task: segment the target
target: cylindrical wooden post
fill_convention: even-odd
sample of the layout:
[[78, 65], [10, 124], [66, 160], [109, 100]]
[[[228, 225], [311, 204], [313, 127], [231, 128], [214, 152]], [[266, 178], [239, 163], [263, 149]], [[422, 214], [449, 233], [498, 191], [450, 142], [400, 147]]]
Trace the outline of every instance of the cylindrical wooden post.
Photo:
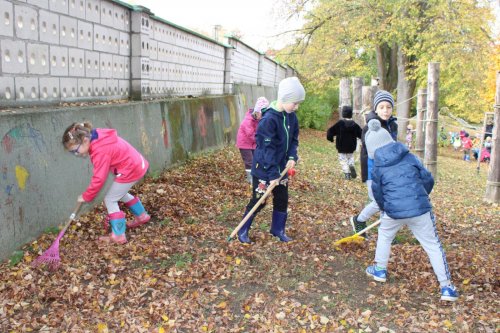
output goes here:
[[427, 93], [427, 107], [425, 133], [425, 143], [424, 162], [424, 166], [430, 171], [436, 181], [437, 175], [437, 158], [438, 112], [439, 90], [439, 63], [428, 63], [428, 70]]
[[358, 77], [354, 77], [353, 80], [353, 89], [352, 87], [353, 93], [353, 119], [357, 124], [361, 126], [362, 124], [361, 116], [362, 108], [362, 94], [363, 78]]
[[364, 128], [366, 119], [365, 120], [365, 115], [369, 113], [369, 112], [373, 110], [373, 100], [375, 92], [379, 90], [378, 86], [363, 86], [362, 89], [362, 107], [361, 122], [359, 125]]
[[339, 88], [339, 118], [342, 119], [341, 110], [343, 105], [352, 105], [351, 103], [350, 88], [350, 82], [349, 78], [342, 78], [340, 79]]
[[485, 200], [494, 203], [500, 203], [500, 72], [498, 70], [496, 80], [496, 95], [495, 99], [494, 122], [492, 137], [492, 146], [488, 174], [485, 197]]
[[426, 112], [427, 93], [427, 89], [419, 89], [417, 97], [417, 113], [416, 134], [415, 153], [422, 161], [424, 157], [425, 137], [425, 128], [424, 123]]

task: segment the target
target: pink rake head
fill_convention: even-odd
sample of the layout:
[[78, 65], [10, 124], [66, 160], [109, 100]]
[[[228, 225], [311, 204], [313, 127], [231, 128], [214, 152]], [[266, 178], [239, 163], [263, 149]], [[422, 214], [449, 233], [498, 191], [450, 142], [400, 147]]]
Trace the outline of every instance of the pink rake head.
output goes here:
[[50, 270], [57, 270], [60, 265], [59, 246], [60, 240], [64, 234], [66, 230], [66, 228], [60, 231], [58, 236], [53, 243], [45, 252], [32, 262], [32, 266], [35, 267], [45, 264], [49, 267]]
[[65, 226], [59, 233], [57, 237], [52, 244], [45, 252], [32, 262], [32, 267], [37, 267], [45, 263], [49, 268], [49, 269], [53, 271], [58, 269], [60, 265], [59, 246], [60, 240], [64, 235], [67, 229], [71, 223], [75, 218], [82, 204], [80, 201], [77, 206], [74, 212], [71, 214], [69, 219]]

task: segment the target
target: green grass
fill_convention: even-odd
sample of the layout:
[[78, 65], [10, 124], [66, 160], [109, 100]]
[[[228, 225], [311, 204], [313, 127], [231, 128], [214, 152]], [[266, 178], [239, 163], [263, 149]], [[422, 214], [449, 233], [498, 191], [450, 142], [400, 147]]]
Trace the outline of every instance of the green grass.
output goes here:
[[10, 257], [9, 260], [9, 267], [11, 267], [15, 266], [21, 262], [24, 256], [24, 252], [22, 251], [14, 251]]

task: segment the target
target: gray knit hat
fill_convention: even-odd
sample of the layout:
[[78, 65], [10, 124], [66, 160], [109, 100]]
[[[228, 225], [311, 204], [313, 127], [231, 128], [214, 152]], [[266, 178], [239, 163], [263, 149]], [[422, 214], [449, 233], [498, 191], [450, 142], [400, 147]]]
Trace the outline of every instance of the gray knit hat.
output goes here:
[[280, 81], [278, 89], [278, 95], [277, 99], [283, 103], [295, 103], [303, 101], [305, 98], [305, 90], [297, 77], [289, 77]]
[[385, 129], [381, 127], [380, 121], [376, 119], [373, 119], [368, 122], [368, 130], [365, 135], [365, 143], [368, 155], [369, 158], [373, 159], [375, 151], [379, 148], [388, 144], [394, 142], [389, 132]]
[[374, 110], [376, 110], [379, 103], [385, 101], [390, 103], [393, 108], [394, 106], [394, 100], [392, 95], [388, 92], [384, 90], [380, 90], [375, 93], [373, 103]]

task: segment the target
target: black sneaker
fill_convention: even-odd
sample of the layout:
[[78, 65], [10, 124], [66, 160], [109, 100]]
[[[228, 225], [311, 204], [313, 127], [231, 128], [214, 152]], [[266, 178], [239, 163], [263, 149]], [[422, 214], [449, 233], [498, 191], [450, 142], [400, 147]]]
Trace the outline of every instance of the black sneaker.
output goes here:
[[347, 180], [351, 180], [351, 174], [349, 173], [345, 173], [345, 179]]
[[[359, 232], [367, 227], [366, 221], [364, 222], [358, 221], [357, 219], [357, 215], [350, 217], [350, 222], [353, 229], [354, 233], [358, 233]], [[359, 235], [362, 237], [365, 237], [365, 233]]]
[[354, 165], [351, 165], [349, 166], [350, 170], [351, 178], [355, 179], [357, 176], [356, 171]]

